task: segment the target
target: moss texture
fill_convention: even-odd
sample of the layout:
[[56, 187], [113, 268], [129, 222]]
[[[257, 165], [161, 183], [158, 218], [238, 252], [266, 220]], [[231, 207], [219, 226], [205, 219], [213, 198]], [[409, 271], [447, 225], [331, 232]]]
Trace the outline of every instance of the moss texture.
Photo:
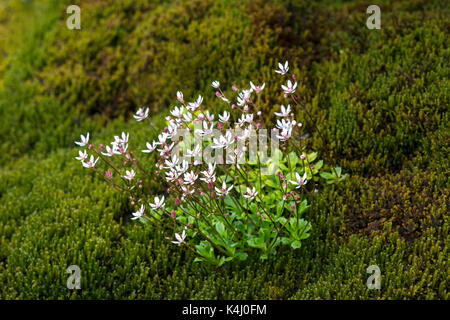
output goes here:
[[[448, 2], [419, 0], [379, 1], [382, 14], [382, 30], [368, 30], [365, 25], [367, 1], [220, 0], [162, 1], [127, 0], [80, 1], [82, 30], [73, 32], [65, 27], [66, 7], [74, 1], [57, 0], [33, 1], [6, 0], [0, 4], [0, 267], [0, 299], [111, 299], [449, 299], [449, 181], [450, 27]], [[302, 110], [295, 111], [309, 133], [308, 147], [318, 151], [328, 163], [339, 164], [351, 176], [341, 185], [324, 187], [306, 217], [313, 223], [312, 234], [299, 251], [281, 251], [276, 258], [262, 263], [255, 259], [216, 270], [194, 263], [192, 256], [167, 243], [155, 231], [130, 221], [130, 205], [72, 159], [78, 154], [72, 141], [89, 129], [96, 142], [107, 140], [118, 130], [130, 131], [131, 145], [142, 146], [151, 131], [129, 119], [139, 106], [148, 105], [157, 121], [173, 105], [176, 91], [182, 89], [186, 98], [203, 94], [207, 105], [220, 108], [209, 82], [216, 79], [227, 85], [247, 85], [247, 80], [268, 83], [263, 95], [268, 120], [283, 100], [275, 100], [281, 80], [272, 72], [279, 60], [289, 60], [299, 80], [299, 92], [324, 136], [318, 136]], [[82, 291], [66, 289], [67, 265], [78, 264], [82, 271]], [[366, 267], [376, 263], [382, 271], [382, 290], [368, 290]]]

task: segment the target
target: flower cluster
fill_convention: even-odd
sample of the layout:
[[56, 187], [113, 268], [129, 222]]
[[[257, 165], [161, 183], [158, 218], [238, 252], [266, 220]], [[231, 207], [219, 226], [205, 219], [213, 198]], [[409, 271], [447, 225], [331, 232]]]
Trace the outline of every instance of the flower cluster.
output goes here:
[[[196, 260], [212, 263], [218, 266], [235, 259], [244, 260], [252, 250], [260, 251], [263, 259], [276, 252], [276, 248], [283, 243], [297, 249], [302, 241], [308, 237], [311, 225], [301, 217], [308, 206], [307, 194], [318, 182], [323, 161], [316, 161], [317, 153], [303, 154], [301, 146], [292, 136], [301, 136], [302, 124], [296, 121], [294, 109], [299, 104], [295, 94], [297, 83], [293, 75], [288, 77], [289, 66], [287, 60], [284, 65], [280, 63], [278, 73], [289, 78], [281, 87], [285, 98], [290, 99], [292, 104], [280, 105], [280, 110], [276, 113], [274, 137], [278, 144], [271, 144], [271, 157], [267, 158], [267, 150], [258, 150], [255, 142], [263, 136], [262, 115], [256, 96], [261, 94], [265, 88], [265, 83], [259, 84], [250, 81], [248, 87], [240, 89], [233, 84], [234, 99], [222, 90], [219, 80], [211, 83], [217, 97], [225, 103], [221, 113], [216, 114], [205, 108], [201, 94], [191, 102], [186, 102], [182, 91], [176, 93], [178, 104], [171, 109], [166, 117], [167, 125], [160, 131], [155, 130], [154, 140], [145, 142], [145, 148], [140, 152], [152, 166], [144, 166], [129, 146], [129, 134], [124, 132], [107, 146], [89, 144], [89, 133], [75, 144], [88, 148], [95, 154], [89, 155], [87, 150], [79, 151], [78, 159], [84, 167], [92, 169], [114, 188], [128, 197], [132, 205], [137, 207], [131, 218], [152, 225], [163, 232], [171, 233], [170, 241], [179, 246], [183, 245], [197, 256]], [[137, 121], [149, 120], [149, 108], [139, 108], [134, 116]], [[155, 196], [150, 185], [160, 185], [165, 192]], [[339, 180], [343, 177], [329, 173], [326, 181]], [[100, 158], [106, 170], [97, 167]], [[262, 174], [262, 167], [268, 168], [269, 174]]]

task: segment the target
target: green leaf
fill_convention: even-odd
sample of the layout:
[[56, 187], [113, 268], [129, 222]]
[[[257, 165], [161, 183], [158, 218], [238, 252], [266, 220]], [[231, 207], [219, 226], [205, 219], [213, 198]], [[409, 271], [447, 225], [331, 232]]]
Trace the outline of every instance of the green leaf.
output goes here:
[[301, 242], [297, 240], [296, 240], [291, 243], [291, 247], [294, 249], [297, 249], [301, 247]]

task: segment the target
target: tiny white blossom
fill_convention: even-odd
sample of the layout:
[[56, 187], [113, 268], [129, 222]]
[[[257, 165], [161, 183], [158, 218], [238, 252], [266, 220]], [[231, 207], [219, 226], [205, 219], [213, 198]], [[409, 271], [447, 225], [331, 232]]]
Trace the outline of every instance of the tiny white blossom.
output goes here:
[[186, 236], [186, 229], [184, 230], [183, 231], [181, 235], [179, 233], [175, 233], [175, 235], [176, 241], [171, 241], [172, 243], [177, 245], [179, 246], [184, 243]]
[[148, 142], [146, 142], [146, 145], [147, 149], [141, 151], [144, 153], [152, 153], [156, 148], [158, 144], [156, 141], [152, 141], [154, 142], [151, 144]]
[[225, 182], [226, 181], [223, 181], [222, 188], [220, 189], [216, 187], [215, 188], [216, 192], [219, 196], [223, 196], [228, 195], [228, 194], [234, 186], [232, 184], [228, 189]]
[[133, 217], [130, 219], [134, 220], [142, 217], [145, 209], [145, 206], [143, 205], [141, 205], [140, 209], [137, 211], [132, 213]]
[[91, 154], [90, 159], [88, 162], [82, 161], [82, 163], [83, 167], [88, 168], [93, 168], [96, 164], [99, 159], [100, 158], [95, 159], [95, 162], [94, 160], [94, 156], [92, 155]]
[[186, 157], [198, 157], [202, 155], [201, 147], [198, 143], [192, 150], [189, 149], [188, 148]]
[[264, 82], [262, 86], [255, 86], [250, 80], [250, 85], [252, 90], [258, 93], [259, 93], [264, 89], [265, 85], [265, 84]]
[[288, 128], [290, 129], [283, 129], [280, 135], [276, 135], [277, 138], [281, 140], [279, 141], [287, 141], [291, 136], [292, 132], [292, 128]]
[[164, 167], [170, 169], [175, 168], [175, 167], [179, 162], [179, 158], [175, 155], [174, 155], [171, 160], [167, 160], [165, 161], [166, 167]]
[[276, 128], [283, 130], [291, 129], [294, 125], [290, 120], [280, 119], [282, 120], [277, 120]]
[[149, 108], [147, 108], [144, 110], [143, 108], [139, 108], [136, 113], [136, 114], [132, 116], [138, 121], [141, 121], [147, 118], [149, 113]]
[[176, 180], [179, 176], [176, 170], [172, 169], [171, 168], [169, 172], [165, 172], [166, 176], [166, 180], [169, 182], [172, 182]]
[[296, 173], [296, 181], [294, 181], [290, 180], [291, 184], [297, 185], [296, 188], [297, 189], [301, 187], [302, 185], [306, 185], [307, 183], [307, 174], [306, 171], [302, 177], [298, 174], [300, 173]]
[[205, 121], [203, 121], [203, 130], [201, 129], [196, 129], [195, 132], [201, 136], [206, 136], [212, 133], [213, 129], [213, 123], [209, 126], [207, 122]]
[[189, 167], [189, 165], [187, 161], [185, 160], [183, 160], [180, 164], [175, 167], [176, 172], [177, 170], [178, 175], [180, 175], [186, 172]]
[[75, 140], [75, 144], [79, 145], [80, 146], [84, 146], [88, 145], [89, 141], [89, 131], [86, 136], [82, 135], [80, 135], [81, 140], [80, 142], [76, 141]]
[[128, 144], [129, 134], [129, 133], [122, 132], [121, 137], [117, 136], [114, 136], [115, 142], [115, 143], [122, 144]]
[[284, 107], [284, 105], [281, 105], [281, 112], [275, 112], [274, 114], [281, 117], [285, 117], [289, 115], [291, 111], [291, 108], [289, 104], [288, 103], [287, 107]]
[[287, 73], [289, 69], [288, 62], [287, 60], [284, 65], [284, 66], [280, 63], [278, 64], [279, 68], [279, 70], [275, 70], [275, 72], [280, 74], [283, 75]]
[[203, 98], [200, 94], [195, 102], [190, 102], [188, 106], [187, 105], [188, 110], [193, 111], [197, 110], [200, 106], [203, 100]]
[[112, 148], [108, 146], [106, 146], [106, 152], [100, 152], [104, 155], [109, 157], [113, 156], [115, 152], [114, 151], [114, 145], [113, 147], [113, 148]]
[[189, 112], [187, 112], [187, 113], [183, 115], [184, 121], [188, 123], [190, 123], [191, 122], [193, 118], [191, 113]]
[[204, 177], [199, 179], [207, 183], [211, 183], [215, 182], [216, 178], [215, 175], [215, 171], [216, 163], [208, 163], [208, 169], [204, 171], [200, 172], [204, 175]]
[[184, 183], [187, 184], [191, 185], [194, 184], [198, 177], [198, 175], [193, 171], [188, 172], [190, 173], [185, 173], [184, 176]]
[[173, 111], [170, 111], [170, 112], [173, 116], [178, 118], [182, 117], [184, 111], [184, 107], [182, 106], [180, 107], [175, 107]]
[[81, 151], [80, 149], [79, 153], [79, 157], [75, 157], [76, 161], [77, 160], [83, 161], [87, 159], [88, 155], [86, 151], [87, 150]]
[[219, 88], [220, 84], [220, 82], [216, 80], [217, 81], [213, 81], [212, 83], [212, 87], [217, 88], [215, 89]]
[[290, 94], [294, 93], [297, 87], [297, 82], [294, 82], [294, 84], [292, 84], [291, 80], [288, 80], [286, 86], [285, 85], [281, 85], [282, 89], [284, 90], [285, 94]]
[[154, 200], [154, 204], [150, 204], [151, 208], [156, 209], [158, 209], [164, 206], [164, 199], [165, 199], [163, 195], [160, 200], [158, 197], [155, 197]]
[[243, 194], [244, 198], [251, 199], [253, 200], [256, 196], [259, 193], [255, 190], [257, 189], [254, 187], [251, 189], [247, 187], [247, 192]]
[[226, 149], [231, 145], [235, 142], [234, 141], [233, 136], [232, 136], [230, 131], [227, 131], [225, 135], [222, 135], [218, 138], [220, 139], [215, 138], [213, 139], [213, 143], [211, 147], [215, 149], [222, 149], [222, 148]]
[[134, 170], [132, 168], [130, 171], [126, 170], [126, 174], [123, 176], [126, 180], [127, 179], [131, 181], [134, 178], [136, 174]]
[[228, 121], [230, 117], [230, 113], [229, 113], [226, 111], [224, 111], [223, 115], [219, 115], [219, 121], [223, 123], [229, 122]]
[[177, 91], [177, 96], [178, 102], [179, 100], [182, 104], [184, 102], [183, 95], [184, 94], [180, 91]]

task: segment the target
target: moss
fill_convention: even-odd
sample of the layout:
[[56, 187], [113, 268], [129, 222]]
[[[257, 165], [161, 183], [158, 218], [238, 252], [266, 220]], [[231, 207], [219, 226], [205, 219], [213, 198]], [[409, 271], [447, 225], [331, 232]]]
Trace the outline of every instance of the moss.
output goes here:
[[[204, 1], [82, 1], [82, 31], [69, 31], [65, 26], [67, 0], [27, 1], [10, 0], [0, 6], [0, 261], [0, 298], [57, 299], [120, 299], [449, 299], [448, 284], [449, 217], [448, 213], [449, 118], [449, 10], [439, 1], [381, 1], [382, 29], [377, 31], [364, 28], [368, 3], [360, 1], [292, 1], [288, 0]], [[194, 263], [190, 254], [170, 245], [153, 230], [131, 222], [129, 203], [81, 168], [75, 160], [74, 138], [89, 130], [95, 141], [109, 140], [116, 131], [130, 131], [132, 146], [139, 147], [154, 134], [149, 129], [128, 120], [131, 113], [144, 104], [150, 106], [156, 122], [160, 124], [178, 89], [188, 97], [204, 94], [206, 104], [220, 110], [209, 83], [215, 78], [228, 85], [248, 86], [247, 80], [268, 83], [262, 97], [268, 121], [283, 100], [274, 98], [281, 81], [272, 71], [279, 60], [288, 59], [299, 81], [298, 92], [323, 134], [321, 139], [303, 110], [295, 110], [309, 137], [303, 142], [320, 153], [327, 162], [341, 165], [350, 176], [342, 185], [324, 187], [306, 215], [314, 226], [311, 236], [298, 252], [281, 251], [276, 259], [262, 263], [255, 259], [216, 270]], [[71, 291], [66, 288], [66, 268], [74, 263], [82, 267], [82, 291]], [[382, 271], [382, 290], [368, 290], [366, 267], [376, 263]], [[13, 27], [22, 30], [15, 40], [10, 31]], [[20, 24], [25, 16], [33, 24]]]

